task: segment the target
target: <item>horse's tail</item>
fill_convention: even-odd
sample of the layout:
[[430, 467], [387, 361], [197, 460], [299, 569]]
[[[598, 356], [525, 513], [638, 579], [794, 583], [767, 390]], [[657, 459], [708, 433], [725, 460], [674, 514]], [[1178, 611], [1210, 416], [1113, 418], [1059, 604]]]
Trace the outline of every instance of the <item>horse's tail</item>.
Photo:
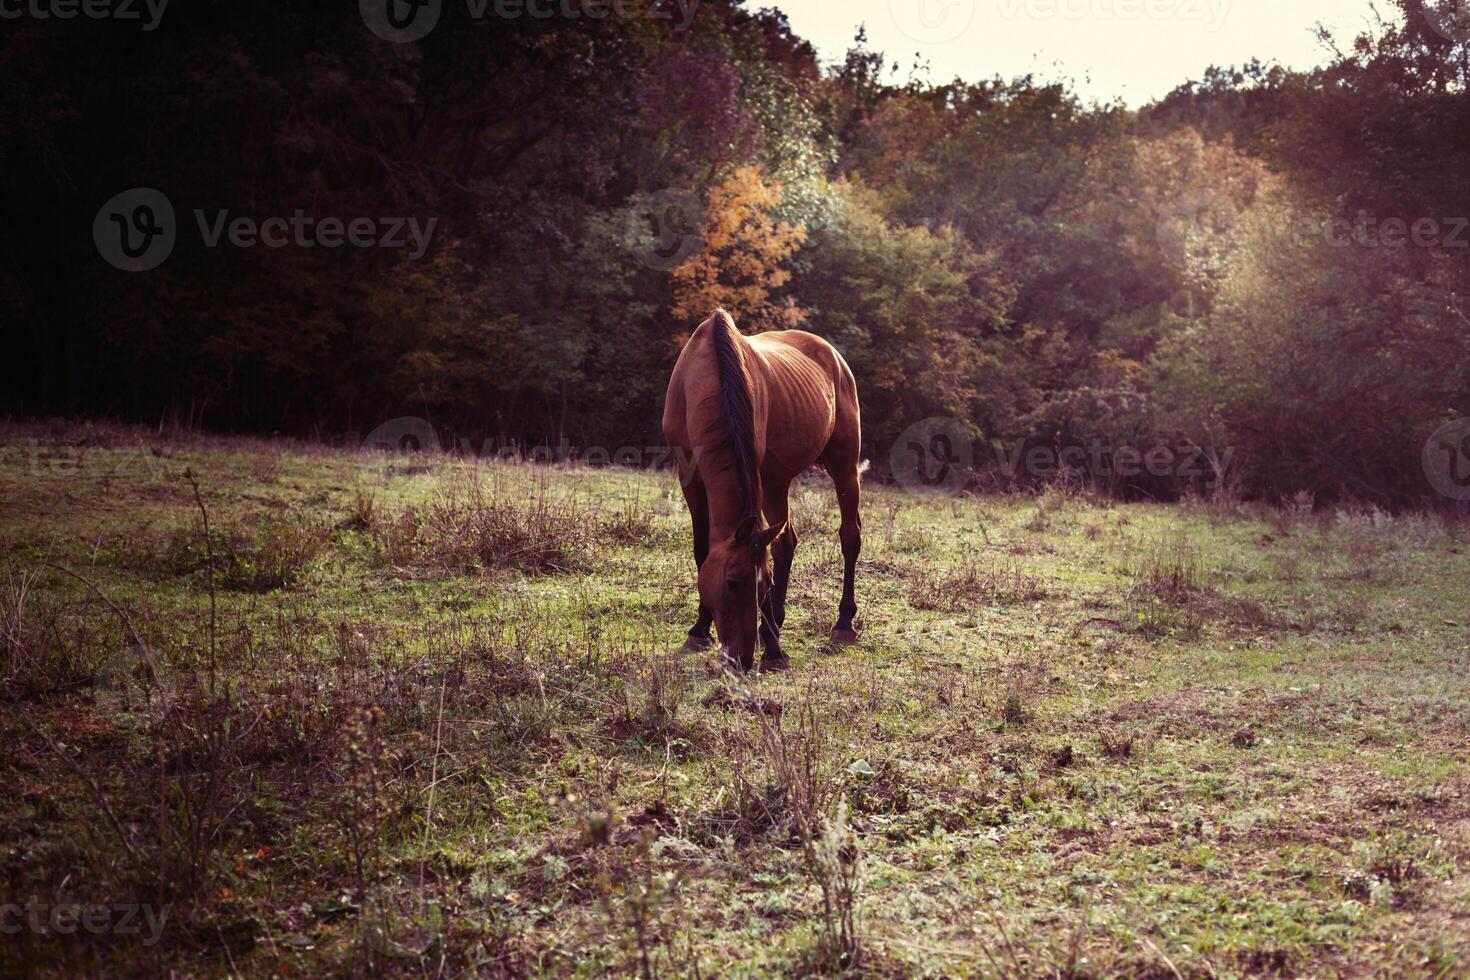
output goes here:
[[717, 309], [711, 317], [712, 338], [723, 396], [723, 408], [745, 513], [759, 519], [759, 504], [756, 491], [756, 474], [754, 416], [750, 379], [739, 348], [742, 342], [732, 318], [724, 309]]

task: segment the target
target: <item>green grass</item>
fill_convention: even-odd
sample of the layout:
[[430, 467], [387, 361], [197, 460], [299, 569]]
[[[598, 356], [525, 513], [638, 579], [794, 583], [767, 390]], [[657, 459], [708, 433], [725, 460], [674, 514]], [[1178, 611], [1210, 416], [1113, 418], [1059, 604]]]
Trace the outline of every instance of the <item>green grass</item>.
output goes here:
[[[791, 672], [726, 681], [711, 655], [680, 650], [695, 607], [686, 513], [672, 475], [435, 460], [377, 461], [310, 445], [227, 439], [159, 440], [141, 431], [54, 424], [0, 432], [0, 591], [5, 632], [0, 903], [166, 904], [171, 914], [158, 944], [127, 935], [4, 935], [0, 972], [291, 975], [331, 972], [582, 976], [650, 970], [660, 975], [1301, 975], [1460, 975], [1470, 968], [1470, 613], [1470, 528], [1434, 517], [1111, 504], [1053, 490], [1042, 498], [929, 499], [869, 486], [858, 584], [862, 638], [854, 648], [827, 647], [841, 582], [835, 506], [824, 475], [799, 484], [792, 507], [800, 538], [784, 636]], [[857, 880], [856, 958], [825, 938], [823, 887]], [[191, 474], [214, 529], [206, 543]]]

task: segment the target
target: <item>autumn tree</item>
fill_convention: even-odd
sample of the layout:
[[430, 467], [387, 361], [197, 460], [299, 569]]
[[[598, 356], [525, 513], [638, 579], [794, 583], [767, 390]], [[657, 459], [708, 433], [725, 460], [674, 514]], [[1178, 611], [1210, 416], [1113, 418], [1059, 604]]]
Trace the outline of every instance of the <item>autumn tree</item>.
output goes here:
[[702, 226], [701, 250], [673, 271], [674, 295], [671, 312], [684, 325], [701, 320], [722, 306], [749, 332], [794, 327], [804, 318], [794, 298], [782, 292], [792, 276], [785, 266], [807, 237], [803, 227], [780, 220], [775, 214], [782, 202], [782, 185], [767, 181], [757, 167], [743, 166], [711, 189]]

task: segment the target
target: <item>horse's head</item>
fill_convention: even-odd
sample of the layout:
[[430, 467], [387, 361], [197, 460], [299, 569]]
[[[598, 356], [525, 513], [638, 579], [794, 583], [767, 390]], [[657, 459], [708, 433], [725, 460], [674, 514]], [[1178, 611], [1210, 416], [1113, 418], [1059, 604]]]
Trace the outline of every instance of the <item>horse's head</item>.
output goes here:
[[761, 530], [755, 518], [745, 518], [731, 537], [712, 541], [709, 552], [699, 572], [699, 591], [702, 604], [713, 613], [720, 644], [731, 661], [747, 669], [753, 664], [759, 625], [759, 610], [772, 581], [768, 554], [769, 546], [786, 530], [786, 524]]

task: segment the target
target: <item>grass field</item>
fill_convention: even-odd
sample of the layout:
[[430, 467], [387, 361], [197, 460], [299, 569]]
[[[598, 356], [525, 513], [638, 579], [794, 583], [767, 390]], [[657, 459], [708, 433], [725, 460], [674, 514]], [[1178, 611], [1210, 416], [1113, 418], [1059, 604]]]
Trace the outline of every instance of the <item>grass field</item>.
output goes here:
[[[686, 514], [672, 475], [415, 457], [369, 463], [350, 452], [268, 441], [156, 438], [141, 430], [54, 424], [0, 432], [0, 614], [5, 634], [0, 769], [0, 974], [293, 975], [380, 973], [411, 975], [1012, 976], [1466, 975], [1470, 967], [1470, 524], [1433, 516], [1190, 505], [1120, 505], [1056, 490], [1034, 497], [930, 499], [870, 486], [858, 583], [862, 641], [848, 649], [826, 647], [841, 584], [834, 500], [820, 473], [795, 491], [798, 550], [785, 635], [790, 672], [726, 680], [712, 655], [681, 651], [695, 603]], [[157, 928], [124, 929], [128, 909], [146, 911]]]

